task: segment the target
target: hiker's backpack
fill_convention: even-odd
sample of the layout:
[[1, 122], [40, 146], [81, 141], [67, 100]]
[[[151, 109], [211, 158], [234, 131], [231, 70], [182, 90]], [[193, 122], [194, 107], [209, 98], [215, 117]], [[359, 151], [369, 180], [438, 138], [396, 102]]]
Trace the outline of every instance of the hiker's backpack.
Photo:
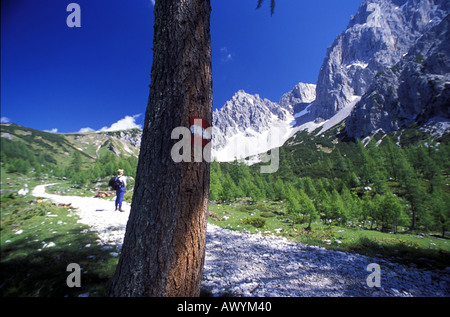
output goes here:
[[108, 185], [112, 187], [115, 190], [119, 190], [122, 186], [123, 188], [123, 184], [121, 180], [120, 181], [118, 177], [113, 177], [109, 180], [109, 184]]

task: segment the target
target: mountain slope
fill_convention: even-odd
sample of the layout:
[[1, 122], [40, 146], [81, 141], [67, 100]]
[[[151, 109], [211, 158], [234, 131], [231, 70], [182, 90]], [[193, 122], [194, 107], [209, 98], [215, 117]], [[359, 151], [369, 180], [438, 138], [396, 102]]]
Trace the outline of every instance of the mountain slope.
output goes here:
[[[352, 17], [346, 30], [336, 37], [335, 41], [328, 49], [318, 77], [317, 86], [301, 83], [284, 95], [275, 103], [240, 91], [218, 111], [214, 112], [213, 126], [217, 128], [213, 137], [213, 157], [220, 161], [229, 161], [258, 154], [282, 144], [299, 130], [315, 131], [318, 136], [352, 115], [351, 127], [347, 130], [352, 137], [365, 136], [385, 125], [381, 115], [377, 115], [366, 123], [366, 107], [361, 105], [369, 98], [365, 95], [368, 91], [379, 96], [385, 95], [387, 101], [390, 97], [390, 92], [386, 90], [392, 83], [383, 85], [379, 74], [391, 68], [401, 60], [423, 35], [438, 25], [449, 12], [450, 2], [443, 0], [367, 0], [361, 4], [356, 15]], [[431, 90], [448, 91], [441, 79], [440, 84], [432, 85], [427, 94], [429, 98], [436, 98]], [[413, 92], [417, 85], [407, 80], [401, 89]], [[445, 63], [449, 53], [442, 51], [443, 57], [433, 63]], [[269, 143], [270, 134], [276, 134], [277, 142]], [[445, 67], [440, 70], [440, 75], [449, 74]], [[429, 106], [424, 112], [433, 111]], [[418, 75], [410, 72], [406, 76]], [[425, 76], [424, 80], [435, 80]], [[434, 117], [425, 115], [421, 119]], [[374, 80], [380, 87], [373, 86]], [[394, 112], [386, 117], [396, 116]], [[416, 100], [418, 104], [426, 100]], [[448, 32], [443, 30], [441, 36]], [[372, 115], [375, 107], [371, 107]], [[363, 126], [358, 126], [360, 121]]]
[[73, 133], [63, 135], [76, 146], [80, 150], [87, 153], [96, 158], [98, 158], [101, 152], [108, 150], [119, 156], [138, 156], [141, 142], [142, 130], [136, 129], [132, 129], [128, 130], [103, 132]]
[[326, 57], [320, 71], [317, 84], [317, 98], [310, 110], [314, 118], [325, 120], [330, 118], [343, 108], [354, 105], [355, 96], [362, 96], [367, 90], [377, 73], [396, 64], [421, 35], [441, 21], [449, 13], [449, 2], [444, 0], [368, 0], [362, 3], [357, 13], [351, 20], [346, 30], [338, 36], [332, 45], [327, 51]]
[[387, 132], [408, 126], [414, 120], [422, 126], [435, 121], [450, 122], [450, 14], [442, 22], [425, 33], [395, 66], [385, 69], [377, 75], [373, 83], [357, 105], [347, 121], [346, 132], [350, 137], [361, 138], [380, 128]]
[[300, 83], [289, 92], [283, 95], [278, 103], [273, 102], [267, 99], [260, 98], [259, 95], [252, 95], [247, 93], [242, 90], [237, 92], [220, 110], [216, 110], [213, 114], [213, 139], [212, 158], [220, 162], [228, 162], [238, 159], [254, 156], [280, 146], [298, 130], [295, 127], [295, 112], [303, 110], [311, 101], [315, 99], [315, 85]]
[[1, 139], [2, 151], [5, 156], [14, 157], [20, 157], [22, 153], [15, 153], [15, 149], [24, 147], [36, 157], [44, 156], [45, 162], [65, 166], [69, 165], [74, 153], [79, 152], [84, 162], [94, 162], [104, 153], [110, 151], [119, 156], [137, 156], [139, 152], [140, 143], [142, 131], [137, 129], [123, 131], [105, 132], [70, 133], [64, 134], [41, 131], [25, 127], [11, 123], [3, 123], [0, 125], [1, 131]]

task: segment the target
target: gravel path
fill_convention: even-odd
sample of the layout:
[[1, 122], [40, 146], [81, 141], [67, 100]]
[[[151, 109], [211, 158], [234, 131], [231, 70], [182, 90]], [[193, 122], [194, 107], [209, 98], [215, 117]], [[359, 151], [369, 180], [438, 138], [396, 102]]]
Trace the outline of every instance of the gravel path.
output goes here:
[[103, 244], [117, 245], [120, 249], [122, 244], [130, 209], [130, 204], [123, 201], [123, 208], [126, 212], [115, 212], [115, 202], [99, 198], [72, 196], [65, 196], [46, 193], [45, 188], [54, 184], [48, 184], [46, 185], [40, 185], [36, 186], [32, 193], [33, 196], [47, 198], [56, 203], [62, 203], [66, 204], [71, 203], [73, 207], [78, 208], [77, 212], [80, 217], [79, 222], [90, 226], [91, 230], [98, 232], [99, 237]]
[[[208, 223], [207, 243], [203, 287], [215, 295], [229, 294], [233, 296], [270, 297], [280, 296], [284, 297], [365, 296], [450, 296], [450, 266], [443, 270], [424, 270], [409, 266], [389, 262], [379, 258], [368, 257], [354, 253], [329, 250], [320, 247], [291, 242], [284, 238], [243, 233], [224, 229]], [[96, 198], [52, 195], [45, 192], [45, 185], [39, 185], [31, 192], [34, 196], [48, 198], [57, 203], [70, 203], [78, 209], [79, 222], [89, 225], [93, 231], [97, 231], [103, 243], [116, 246], [121, 249], [130, 207], [128, 203], [124, 205], [125, 212], [114, 212], [114, 202]], [[366, 271], [371, 262], [379, 265], [380, 286], [369, 287], [367, 280], [372, 271]]]

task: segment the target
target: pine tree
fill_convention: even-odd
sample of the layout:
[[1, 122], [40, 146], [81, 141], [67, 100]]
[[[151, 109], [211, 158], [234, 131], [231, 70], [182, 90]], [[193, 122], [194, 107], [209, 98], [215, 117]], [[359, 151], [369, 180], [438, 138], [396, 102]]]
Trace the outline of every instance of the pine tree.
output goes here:
[[251, 182], [249, 182], [247, 197], [251, 198], [253, 204], [254, 204], [259, 201], [263, 198], [263, 195], [261, 191], [256, 185], [255, 183]]
[[232, 178], [229, 173], [227, 173], [224, 180], [222, 184], [222, 199], [229, 202], [236, 199], [237, 197], [242, 196], [240, 191], [238, 187], [234, 182]]
[[311, 178], [309, 177], [305, 177], [303, 183], [303, 189], [304, 191], [312, 201], [316, 199], [318, 194], [314, 185]]
[[261, 178], [259, 173], [258, 173], [253, 176], [254, 182], [255, 187], [258, 189], [260, 197], [259, 197], [260, 199], [265, 198], [267, 198], [266, 187], [267, 189], [267, 184], [265, 184], [264, 180]]
[[336, 155], [337, 153], [337, 169], [341, 171], [342, 172], [347, 172], [349, 170], [349, 166], [348, 166], [347, 162], [341, 154], [338, 148]]
[[275, 181], [274, 188], [275, 200], [280, 201], [284, 199], [285, 197], [285, 193], [284, 182], [279, 178]]
[[411, 223], [410, 230], [416, 229], [417, 219], [421, 218], [425, 219], [428, 218], [426, 205], [427, 195], [425, 189], [421, 186], [419, 177], [415, 173], [412, 169], [405, 167], [403, 174], [404, 179], [402, 184], [406, 191], [405, 197], [406, 197], [410, 204], [411, 216]]
[[377, 204], [377, 209], [378, 219], [382, 225], [382, 230], [386, 230], [391, 224], [394, 228], [394, 232], [397, 233], [398, 224], [401, 216], [402, 210], [402, 206], [397, 197], [390, 193], [385, 194], [387, 195], [378, 195], [376, 200]]
[[360, 185], [360, 182], [355, 172], [353, 171], [348, 174], [348, 178], [347, 182], [351, 188], [356, 187]]
[[373, 225], [376, 220], [377, 213], [376, 206], [375, 202], [369, 194], [365, 194], [363, 197], [361, 205], [361, 216], [362, 220], [364, 223], [368, 221], [370, 222], [370, 227], [371, 231], [373, 229]]
[[384, 174], [380, 171], [378, 170], [374, 172], [374, 173], [371, 177], [373, 184], [373, 188], [376, 193], [381, 194], [385, 194], [388, 190], [388, 188], [386, 184], [386, 178]]
[[353, 195], [352, 194], [349, 189], [345, 186], [344, 186], [341, 192], [341, 196], [346, 212], [346, 219], [352, 221], [352, 224], [353, 223], [358, 220], [358, 219], [360, 215], [360, 210], [359, 199]]
[[332, 218], [331, 198], [327, 191], [323, 188], [320, 192], [316, 201], [316, 209], [325, 220]]
[[72, 157], [70, 168], [71, 169], [73, 173], [79, 173], [81, 170], [82, 164], [82, 160], [81, 155], [79, 151], [75, 151]]
[[223, 177], [222, 171], [221, 170], [220, 165], [217, 161], [213, 161], [211, 164], [210, 179], [210, 200], [213, 201], [218, 200], [221, 196], [222, 198], [222, 190], [223, 192], [221, 181]]
[[277, 197], [275, 189], [275, 183], [272, 174], [267, 174], [270, 176], [265, 177], [261, 177], [262, 185], [263, 183], [264, 193], [264, 198], [265, 196], [268, 200], [275, 201], [277, 200]]
[[432, 193], [431, 205], [431, 212], [436, 226], [440, 231], [443, 237], [445, 236], [445, 232], [450, 228], [450, 195], [445, 193], [442, 191], [436, 191]]
[[367, 185], [372, 182], [373, 178], [373, 176], [376, 172], [376, 166], [374, 161], [360, 140], [358, 140], [357, 143], [357, 153], [359, 169], [359, 173], [361, 180], [361, 182], [365, 185]]
[[343, 201], [341, 196], [340, 195], [337, 191], [338, 190], [333, 189], [331, 196], [331, 204], [332, 218], [333, 218], [339, 222], [340, 224], [344, 224], [346, 222], [347, 216], [347, 212]]
[[285, 193], [284, 198], [286, 202], [287, 206], [287, 209], [289, 213], [297, 214], [300, 213], [301, 209], [300, 201], [301, 197], [300, 197], [299, 193], [292, 184], [288, 183], [287, 182], [284, 186]]
[[383, 145], [382, 150], [384, 154], [383, 155], [385, 159], [385, 169], [386, 169], [389, 176], [390, 177], [397, 179], [396, 164], [397, 155], [398, 150], [397, 146], [393, 143], [391, 138], [390, 138], [387, 134], [383, 140]]
[[309, 220], [307, 229], [305, 230], [311, 230], [311, 226], [312, 222], [318, 219], [319, 219], [319, 215], [315, 207], [313, 202], [303, 190], [300, 190], [299, 193], [300, 210], [302, 214], [305, 214], [309, 216]]

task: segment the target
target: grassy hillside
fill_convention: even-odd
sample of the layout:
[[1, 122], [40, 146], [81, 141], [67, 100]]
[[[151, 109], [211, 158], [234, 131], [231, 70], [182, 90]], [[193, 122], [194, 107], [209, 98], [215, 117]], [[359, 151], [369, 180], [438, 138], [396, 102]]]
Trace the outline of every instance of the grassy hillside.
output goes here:
[[406, 228], [401, 228], [400, 233], [396, 234], [389, 232], [384, 233], [376, 230], [368, 230], [360, 227], [340, 226], [336, 224], [324, 224], [319, 222], [314, 224], [311, 230], [306, 230], [307, 221], [291, 214], [283, 202], [273, 202], [263, 201], [257, 204], [253, 205], [244, 200], [239, 200], [230, 204], [210, 204], [211, 215], [208, 221], [224, 228], [240, 231], [246, 231], [257, 234], [271, 234], [285, 237], [291, 240], [312, 245], [319, 245], [326, 248], [344, 251], [356, 252], [367, 255], [389, 258], [391, 261], [409, 264], [413, 263], [421, 267], [429, 269], [437, 268], [444, 269], [450, 265], [450, 239], [440, 237], [436, 235], [411, 232]]
[[77, 151], [81, 153], [85, 161], [93, 161], [94, 157], [80, 151], [62, 134], [50, 133], [24, 127], [10, 123], [5, 124], [1, 124], [1, 134], [2, 160], [7, 161], [13, 158], [22, 159], [31, 163], [37, 162], [41, 165], [59, 165], [63, 167], [68, 166], [70, 161], [70, 156]]
[[83, 164], [88, 165], [93, 163], [103, 154], [109, 151], [113, 152], [116, 156], [137, 156], [139, 151], [140, 137], [141, 131], [136, 129], [124, 131], [106, 132], [68, 133], [69, 134], [51, 133], [24, 127], [11, 123], [1, 123], [2, 160], [7, 160], [13, 158], [20, 158], [27, 160], [31, 163], [36, 161], [41, 164], [46, 164], [55, 165], [61, 168], [65, 168], [70, 166], [74, 153], [79, 153]]
[[42, 177], [51, 176], [68, 178], [80, 186], [88, 186], [104, 179], [114, 174], [118, 168], [126, 169], [127, 175], [134, 177], [140, 144], [140, 137], [141, 131], [136, 129], [132, 130], [112, 132], [95, 132], [62, 134], [39, 131], [10, 123], [1, 124], [1, 147], [0, 162], [7, 172], [15, 172], [23, 174], [33, 172]]

